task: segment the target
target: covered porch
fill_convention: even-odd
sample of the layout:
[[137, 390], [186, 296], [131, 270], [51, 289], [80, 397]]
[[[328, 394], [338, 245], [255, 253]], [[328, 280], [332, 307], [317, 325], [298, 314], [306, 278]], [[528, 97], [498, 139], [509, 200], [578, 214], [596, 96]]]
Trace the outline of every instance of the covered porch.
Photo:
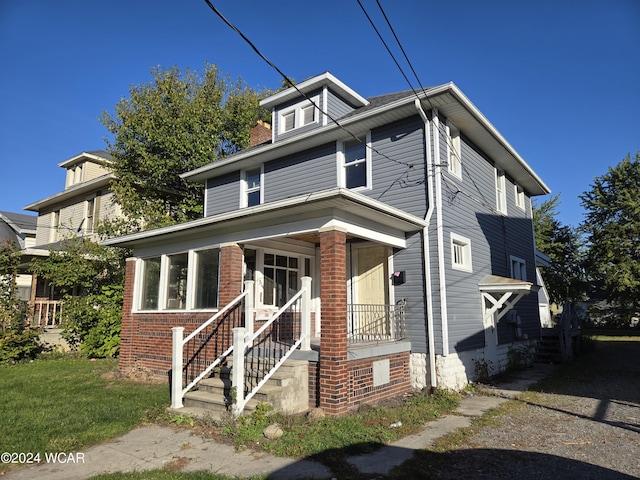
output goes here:
[[[267, 321], [300, 290], [301, 278], [309, 278], [310, 326], [308, 349], [298, 349], [294, 356], [309, 361], [309, 407], [320, 406], [327, 414], [338, 415], [357, 404], [404, 392], [410, 388], [409, 357], [410, 343], [406, 341], [404, 299], [394, 297], [393, 251], [406, 247], [405, 234], [423, 229], [422, 220], [349, 190], [334, 189], [299, 198], [256, 206], [179, 225], [111, 240], [106, 244], [133, 247], [138, 260], [131, 260], [125, 292], [132, 299], [130, 311], [124, 311], [121, 365], [141, 360], [137, 353], [149, 339], [134, 338], [141, 317], [151, 318], [149, 312], [136, 312], [134, 283], [144, 283], [140, 272], [134, 270], [141, 265], [140, 258], [162, 252], [166, 255], [192, 248], [219, 247], [218, 305], [220, 310], [244, 291], [244, 281], [252, 281], [254, 286], [250, 303], [255, 329]], [[177, 327], [189, 312], [162, 312], [163, 321], [173, 316]]]

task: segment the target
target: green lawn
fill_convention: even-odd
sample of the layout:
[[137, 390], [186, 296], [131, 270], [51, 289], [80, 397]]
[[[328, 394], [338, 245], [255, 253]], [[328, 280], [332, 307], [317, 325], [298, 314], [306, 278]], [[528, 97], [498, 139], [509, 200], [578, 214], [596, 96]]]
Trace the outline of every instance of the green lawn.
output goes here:
[[[138, 384], [115, 378], [108, 373], [115, 372], [117, 360], [66, 359], [40, 360], [25, 364], [13, 365], [0, 365], [0, 437], [3, 451], [39, 453], [43, 456], [45, 452], [75, 451], [92, 444], [124, 434], [147, 419], [154, 420], [169, 402], [169, 390], [167, 385], [150, 385]], [[0, 471], [7, 469], [8, 465], [0, 465]]]

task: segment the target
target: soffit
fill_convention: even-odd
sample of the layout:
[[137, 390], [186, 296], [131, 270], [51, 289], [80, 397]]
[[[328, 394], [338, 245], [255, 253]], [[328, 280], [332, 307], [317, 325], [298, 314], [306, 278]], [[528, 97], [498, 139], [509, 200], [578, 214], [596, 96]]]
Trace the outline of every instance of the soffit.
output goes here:
[[358, 228], [373, 231], [384, 231], [386, 235], [396, 236], [404, 240], [405, 233], [421, 230], [425, 224], [423, 220], [360, 194], [337, 188], [316, 193], [238, 210], [185, 223], [110, 239], [103, 241], [103, 245], [138, 248], [183, 241], [186, 238], [211, 237], [221, 232], [240, 231], [246, 230], [272, 232], [276, 235], [286, 235], [288, 231], [295, 231], [295, 237], [301, 240], [315, 243], [317, 230], [328, 222], [335, 220], [347, 225], [358, 225]]

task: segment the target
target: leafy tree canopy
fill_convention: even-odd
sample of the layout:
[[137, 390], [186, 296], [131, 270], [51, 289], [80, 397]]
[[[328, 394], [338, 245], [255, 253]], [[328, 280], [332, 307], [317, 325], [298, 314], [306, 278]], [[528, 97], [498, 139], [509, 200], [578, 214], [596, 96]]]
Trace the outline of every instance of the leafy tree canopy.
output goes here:
[[542, 268], [543, 277], [552, 302], [560, 304], [566, 301], [573, 301], [582, 299], [585, 295], [586, 285], [584, 279], [582, 252], [582, 243], [576, 229], [564, 225], [556, 218], [559, 205], [559, 194], [539, 204], [533, 203], [533, 218], [536, 247], [550, 258], [551, 262], [550, 266]]
[[202, 217], [203, 201], [203, 186], [187, 183], [178, 176], [240, 150], [248, 145], [250, 128], [260, 119], [270, 119], [270, 114], [259, 106], [259, 100], [271, 93], [266, 90], [259, 92], [248, 88], [239, 77], [235, 82], [227, 75], [222, 75], [215, 65], [206, 64], [202, 73], [187, 69], [184, 75], [176, 66], [168, 69], [160, 67], [151, 70], [153, 78], [151, 82], [130, 87], [130, 96], [116, 103], [114, 115], [104, 111], [100, 120], [113, 136], [113, 141], [107, 141], [107, 148], [114, 158], [113, 171], [119, 179], [112, 186], [116, 200], [127, 217], [137, 223], [137, 228], [152, 228]]
[[636, 315], [640, 310], [640, 151], [633, 160], [629, 154], [616, 166], [608, 168], [607, 173], [595, 179], [589, 190], [580, 195], [581, 203], [587, 212], [582, 226], [588, 240], [588, 271], [593, 278], [602, 282], [608, 301], [620, 305], [622, 311]]

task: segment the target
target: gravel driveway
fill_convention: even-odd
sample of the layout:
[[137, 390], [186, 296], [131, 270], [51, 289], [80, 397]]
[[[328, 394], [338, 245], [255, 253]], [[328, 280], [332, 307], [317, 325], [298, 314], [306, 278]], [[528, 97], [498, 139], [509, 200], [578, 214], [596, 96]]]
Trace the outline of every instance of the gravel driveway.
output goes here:
[[601, 340], [596, 342], [594, 352], [578, 357], [572, 364], [561, 367], [533, 393], [527, 393], [504, 411], [494, 426], [475, 427], [467, 445], [444, 453], [426, 452], [420, 462], [424, 466], [430, 463], [431, 473], [441, 480], [482, 479], [594, 479], [598, 480], [640, 478], [640, 339], [631, 340]]

